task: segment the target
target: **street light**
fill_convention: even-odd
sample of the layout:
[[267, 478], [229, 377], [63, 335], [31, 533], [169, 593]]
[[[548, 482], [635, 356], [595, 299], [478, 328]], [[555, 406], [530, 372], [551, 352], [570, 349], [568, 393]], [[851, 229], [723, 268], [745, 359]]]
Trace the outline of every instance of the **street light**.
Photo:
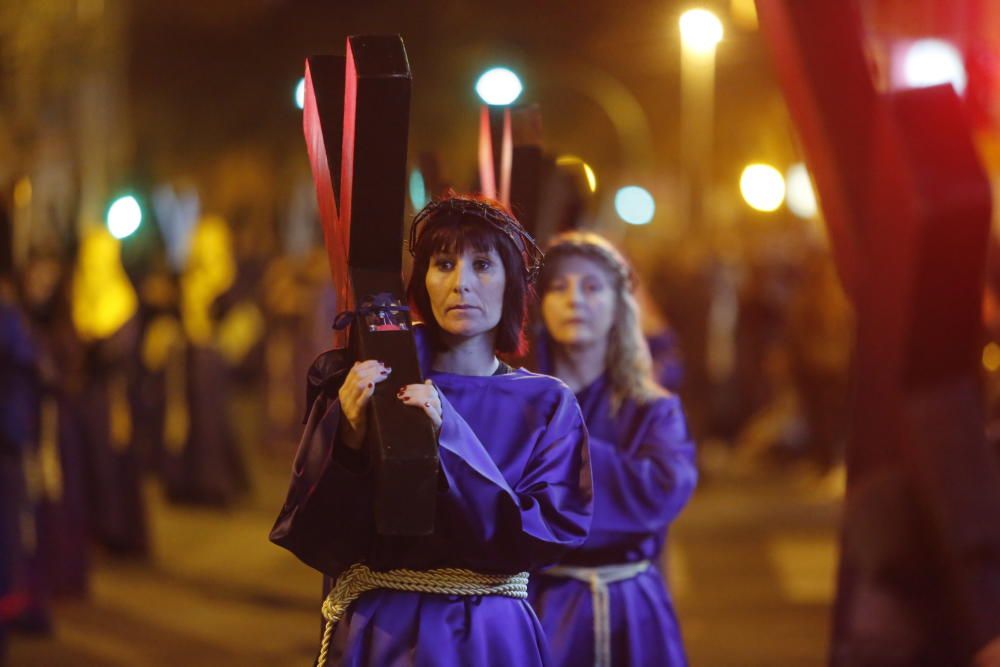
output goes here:
[[493, 106], [506, 106], [512, 104], [520, 95], [523, 89], [521, 82], [517, 75], [508, 68], [496, 67], [487, 71], [480, 76], [475, 85], [475, 90], [485, 104]]
[[649, 223], [653, 218], [655, 211], [655, 202], [653, 196], [644, 188], [637, 186], [626, 186], [617, 191], [614, 202], [616, 211], [625, 223], [636, 225], [644, 225]]
[[703, 9], [692, 9], [683, 13], [679, 20], [681, 39], [681, 82], [680, 157], [687, 183], [687, 217], [695, 227], [701, 226], [704, 194], [711, 178], [714, 123], [714, 94], [715, 52], [717, 44], [722, 40], [724, 31], [720, 20], [710, 11]]
[[128, 237], [138, 229], [142, 220], [142, 210], [136, 198], [130, 195], [126, 195], [118, 198], [112, 203], [107, 212], [106, 219], [106, 225], [113, 238], [120, 239]]
[[772, 212], [778, 209], [784, 201], [785, 195], [785, 184], [783, 176], [775, 167], [766, 164], [756, 163], [745, 166], [740, 179], [740, 190], [745, 201], [751, 208], [763, 212]]
[[717, 44], [722, 40], [724, 32], [721, 22], [712, 12], [704, 9], [692, 9], [683, 13], [679, 20], [679, 24], [683, 46], [696, 53], [713, 54]]

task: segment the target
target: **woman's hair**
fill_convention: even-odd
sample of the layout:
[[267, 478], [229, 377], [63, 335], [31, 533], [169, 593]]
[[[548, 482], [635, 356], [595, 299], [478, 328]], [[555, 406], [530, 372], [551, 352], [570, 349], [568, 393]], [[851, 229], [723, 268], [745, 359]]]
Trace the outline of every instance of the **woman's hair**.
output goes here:
[[411, 305], [425, 324], [432, 341], [439, 345], [441, 329], [434, 317], [425, 280], [431, 259], [435, 253], [459, 253], [469, 248], [482, 252], [497, 251], [506, 272], [501, 318], [496, 328], [495, 348], [502, 353], [521, 354], [524, 347], [524, 326], [527, 316], [529, 302], [533, 294], [532, 286], [541, 262], [541, 251], [513, 215], [499, 202], [483, 197], [449, 193], [444, 198], [431, 202], [414, 217], [410, 234], [410, 251], [414, 258], [412, 273], [407, 288], [407, 295]]
[[[633, 293], [636, 279], [630, 264], [609, 241], [595, 233], [572, 231], [555, 236], [547, 249], [539, 280], [539, 293], [543, 298], [557, 272], [560, 259], [572, 256], [584, 257], [597, 263], [607, 273], [616, 296], [613, 324], [608, 334], [608, 345], [605, 366], [612, 389], [612, 410], [616, 410], [626, 398], [642, 404], [666, 394], [653, 378], [651, 354], [640, 327], [638, 306]], [[555, 344], [546, 330], [549, 346]]]

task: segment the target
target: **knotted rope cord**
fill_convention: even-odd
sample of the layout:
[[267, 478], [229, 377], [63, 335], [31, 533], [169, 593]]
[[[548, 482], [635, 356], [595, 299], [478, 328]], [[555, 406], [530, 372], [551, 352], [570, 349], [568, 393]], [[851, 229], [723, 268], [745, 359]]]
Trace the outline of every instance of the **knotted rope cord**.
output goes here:
[[355, 310], [340, 311], [335, 318], [332, 329], [341, 330], [347, 327], [357, 318], [370, 314], [384, 312], [392, 313], [409, 312], [410, 307], [397, 303], [393, 295], [387, 292], [382, 292], [365, 298], [360, 306]]
[[445, 568], [422, 571], [406, 569], [395, 569], [381, 572], [372, 570], [364, 564], [357, 563], [352, 565], [338, 577], [322, 605], [321, 612], [326, 621], [317, 664], [321, 667], [325, 664], [334, 627], [343, 616], [351, 603], [364, 593], [373, 590], [382, 589], [451, 595], [494, 595], [520, 599], [527, 599], [529, 575], [526, 571], [511, 575], [486, 574], [458, 568]]
[[595, 667], [611, 667], [611, 654], [610, 602], [608, 585], [636, 577], [650, 567], [650, 561], [644, 560], [633, 563], [607, 565], [598, 567], [556, 566], [544, 571], [543, 575], [575, 579], [589, 584], [591, 589], [594, 621], [594, 633]]

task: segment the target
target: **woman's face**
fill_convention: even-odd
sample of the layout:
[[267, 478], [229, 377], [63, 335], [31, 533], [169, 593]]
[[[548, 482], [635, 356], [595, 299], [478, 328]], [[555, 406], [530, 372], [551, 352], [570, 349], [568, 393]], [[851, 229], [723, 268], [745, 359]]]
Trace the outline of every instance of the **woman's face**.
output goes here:
[[556, 260], [553, 275], [542, 296], [541, 310], [546, 329], [555, 343], [561, 345], [586, 345], [605, 341], [613, 324], [617, 297], [611, 277], [605, 269], [594, 260], [581, 256], [570, 255]]
[[457, 253], [436, 253], [431, 258], [425, 280], [433, 315], [440, 328], [446, 333], [462, 337], [473, 337], [492, 331], [498, 324], [501, 318], [506, 277], [502, 260], [494, 248], [486, 252], [467, 248]]

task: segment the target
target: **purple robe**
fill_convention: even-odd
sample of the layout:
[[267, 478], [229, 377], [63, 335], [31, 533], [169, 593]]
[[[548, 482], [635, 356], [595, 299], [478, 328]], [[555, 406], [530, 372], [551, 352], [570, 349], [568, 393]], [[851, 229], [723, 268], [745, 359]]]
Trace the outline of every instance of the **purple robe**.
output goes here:
[[36, 374], [37, 350], [29, 335], [19, 309], [0, 294], [0, 663], [3, 663], [3, 638], [7, 624], [22, 616], [36, 601], [30, 591], [31, 558], [24, 547], [22, 522], [31, 510], [26, 493], [24, 458], [36, 439], [37, 397]]
[[[612, 416], [610, 384], [605, 374], [577, 395], [590, 436], [590, 451], [594, 474], [594, 513], [590, 535], [585, 544], [562, 561], [560, 565], [591, 567], [650, 561], [652, 566], [632, 578], [608, 584], [611, 661], [613, 665], [651, 665], [675, 667], [687, 664], [673, 603], [658, 566], [668, 526], [689, 500], [697, 482], [694, 447], [690, 439], [679, 399], [672, 394], [643, 405], [627, 400]], [[595, 665], [594, 616], [591, 587], [581, 580], [541, 575], [533, 578], [530, 589], [532, 601], [548, 637], [554, 662], [558, 665], [575, 666]]]
[[[440, 470], [435, 532], [427, 537], [378, 537], [374, 532], [372, 502], [372, 472], [364, 454], [352, 451], [335, 439], [340, 403], [322, 396], [316, 400], [294, 465], [291, 489], [271, 538], [310, 565], [333, 577], [355, 562], [364, 562], [374, 569], [459, 567], [481, 572], [511, 574], [552, 564], [586, 539], [591, 517], [591, 485], [586, 430], [573, 394], [560, 381], [519, 369], [503, 375], [479, 377], [430, 372], [443, 400], [443, 425], [439, 436]], [[487, 665], [527, 667], [550, 664], [543, 631], [527, 600], [490, 596], [458, 596], [377, 590], [363, 594], [349, 609], [334, 631], [328, 665]]]

